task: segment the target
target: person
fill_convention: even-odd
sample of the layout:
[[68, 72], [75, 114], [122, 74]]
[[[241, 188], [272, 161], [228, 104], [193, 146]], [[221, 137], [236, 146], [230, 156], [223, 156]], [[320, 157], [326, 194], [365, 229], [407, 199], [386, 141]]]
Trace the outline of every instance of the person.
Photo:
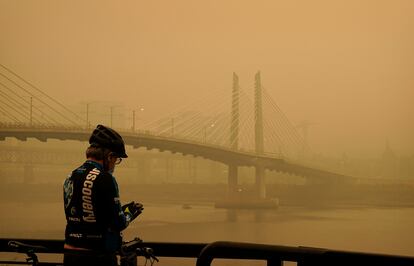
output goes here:
[[143, 207], [140, 203], [131, 202], [121, 207], [117, 182], [113, 174], [115, 167], [127, 156], [123, 139], [115, 130], [99, 124], [89, 138], [89, 146], [86, 151], [86, 161], [69, 175], [64, 182], [64, 207], [67, 223], [65, 232], [64, 257], [64, 265], [71, 266], [91, 265], [110, 266], [117, 265], [116, 251], [122, 246], [122, 231], [143, 211]]

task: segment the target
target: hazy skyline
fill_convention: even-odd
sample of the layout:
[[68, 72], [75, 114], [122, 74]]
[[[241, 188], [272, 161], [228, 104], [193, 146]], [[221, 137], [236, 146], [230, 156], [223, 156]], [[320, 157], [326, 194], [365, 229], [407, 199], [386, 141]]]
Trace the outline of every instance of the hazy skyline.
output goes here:
[[414, 58], [413, 1], [246, 1], [159, 1], [155, 2], [133, 1], [88, 1], [57, 2], [53, 1], [2, 1], [0, 3], [0, 61], [59, 101], [71, 105], [84, 101], [115, 101], [130, 106], [145, 106], [146, 111], [160, 117], [212, 89], [231, 91], [232, 73], [237, 72], [243, 89], [253, 88], [255, 72], [261, 71], [263, 84], [294, 125], [306, 120], [317, 124], [309, 130], [309, 143], [314, 151], [338, 155], [344, 152], [354, 155], [374, 155], [383, 151], [387, 139], [398, 154], [414, 154], [414, 110], [414, 81], [412, 77]]

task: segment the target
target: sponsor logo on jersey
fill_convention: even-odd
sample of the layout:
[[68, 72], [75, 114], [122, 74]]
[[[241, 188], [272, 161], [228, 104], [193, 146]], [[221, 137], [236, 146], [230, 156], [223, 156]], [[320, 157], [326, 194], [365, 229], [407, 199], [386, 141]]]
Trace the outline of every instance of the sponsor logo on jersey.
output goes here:
[[95, 213], [94, 212], [92, 202], [92, 190], [94, 182], [96, 178], [99, 174], [100, 170], [96, 168], [95, 168], [89, 172], [83, 184], [82, 193], [82, 203], [83, 215], [82, 219], [86, 222], [95, 223], [96, 221]]

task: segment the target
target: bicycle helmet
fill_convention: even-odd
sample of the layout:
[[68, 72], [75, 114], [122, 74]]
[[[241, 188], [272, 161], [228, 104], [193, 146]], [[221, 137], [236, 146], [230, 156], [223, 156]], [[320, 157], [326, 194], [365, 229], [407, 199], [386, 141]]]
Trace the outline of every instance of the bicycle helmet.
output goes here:
[[89, 139], [89, 143], [92, 145], [97, 145], [108, 149], [112, 151], [117, 156], [122, 158], [126, 158], [128, 157], [125, 150], [125, 144], [121, 136], [114, 130], [108, 127], [101, 125], [97, 125]]

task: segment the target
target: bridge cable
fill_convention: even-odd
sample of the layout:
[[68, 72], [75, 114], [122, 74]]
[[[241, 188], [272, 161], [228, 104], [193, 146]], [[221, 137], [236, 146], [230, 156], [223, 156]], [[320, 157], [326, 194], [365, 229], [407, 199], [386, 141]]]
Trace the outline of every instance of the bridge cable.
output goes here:
[[[226, 127], [230, 125], [229, 117], [227, 116], [221, 116], [217, 118], [211, 137], [212, 141], [213, 144], [226, 147], [225, 143], [228, 141], [229, 132], [229, 128]], [[227, 123], [225, 122], [223, 121], [227, 121]]]
[[[272, 113], [268, 114], [270, 115], [265, 115], [265, 121], [266, 125], [269, 125], [270, 131], [273, 132], [280, 142], [278, 143], [282, 146], [278, 147], [283, 150], [285, 149], [289, 149], [290, 146], [292, 146], [288, 144], [293, 142], [289, 135], [286, 139], [285, 134], [283, 134], [284, 130], [283, 126], [280, 123], [280, 118], [279, 120], [277, 115], [276, 119], [267, 118], [269, 117], [273, 117]], [[264, 103], [266, 104], [267, 100], [267, 98], [263, 98], [265, 99]], [[277, 151], [281, 153], [281, 150]]]
[[21, 121], [12, 114], [7, 111], [7, 109], [6, 109], [2, 106], [0, 104], [0, 109], [4, 110], [2, 112], [2, 113], [9, 117], [16, 122], [20, 123], [24, 123]]
[[294, 154], [290, 155], [293, 151], [293, 154], [296, 146], [297, 145], [293, 145], [292, 147], [292, 143], [288, 136], [288, 139], [283, 133], [282, 135], [283, 131], [277, 130], [277, 127], [279, 126], [276, 126], [274, 121], [272, 120], [268, 121], [268, 122], [273, 129], [270, 130], [278, 132], [275, 134], [277, 135], [281, 135], [281, 137], [279, 137], [280, 140], [276, 146], [280, 147], [278, 148], [280, 149], [274, 152], [279, 153], [280, 153], [284, 156], [289, 156], [287, 157], [295, 156], [293, 155]]
[[254, 105], [251, 96], [247, 95], [244, 89], [240, 87], [240, 100], [241, 98], [240, 105], [241, 103], [240, 110], [241, 110], [240, 117], [242, 122], [239, 127], [239, 131], [243, 133], [240, 136], [241, 143], [240, 144], [245, 146], [243, 146], [245, 150], [255, 152], [255, 140], [254, 131], [255, 133], [254, 124], [255, 117], [254, 110]]
[[[37, 107], [38, 106], [33, 105], [33, 109], [39, 111], [45, 119], [45, 120], [50, 121], [57, 124], [62, 125], [62, 124], [53, 119], [54, 118], [49, 117], [49, 115], [45, 113]], [[29, 105], [30, 105], [30, 102], [22, 96], [21, 96], [7, 86], [1, 82], [0, 81], [0, 85], [7, 89], [13, 93], [20, 98]]]
[[[30, 118], [28, 114], [23, 112], [21, 109], [23, 109], [23, 107], [26, 107], [20, 104], [12, 98], [2, 91], [0, 89], [0, 93], [5, 100], [9, 102], [12, 106], [8, 106], [12, 109], [27, 119], [31, 119]], [[20, 109], [16, 109], [15, 107], [20, 108]], [[6, 104], [7, 106], [7, 103]]]
[[[50, 122], [51, 121], [56, 124], [62, 126], [63, 126], [63, 124], [57, 121], [42, 111], [36, 106], [34, 104], [33, 109], [38, 111]], [[29, 101], [27, 100], [23, 97], [14, 92], [14, 91], [4, 84], [0, 82], [1, 85], [11, 91], [16, 95], [18, 96], [29, 105], [30, 105]], [[49, 106], [37, 97], [34, 95], [27, 92], [31, 95], [36, 99], [43, 103], [48, 107], [50, 108], [50, 106]], [[20, 86], [13, 81], [6, 77], [1, 73], [0, 74], [1, 75], [3, 76], [7, 79], [16, 85], [21, 88], [21, 86]], [[51, 109], [54, 111], [54, 110], [52, 107]], [[23, 90], [25, 90], [24, 87]]]
[[292, 133], [290, 134], [294, 135], [297, 140], [298, 140], [299, 144], [302, 144], [302, 138], [300, 135], [291, 123], [287, 117], [284, 113], [276, 103], [270, 96], [265, 88], [263, 88], [264, 93], [267, 97], [272, 105], [281, 115], [283, 119], [281, 120], [284, 121], [287, 126], [287, 129]]
[[1, 90], [0, 89], [0, 93], [4, 95], [3, 96], [9, 100], [9, 101], [14, 103], [14, 105], [18, 106], [20, 108], [29, 109], [29, 107], [22, 104], [18, 101], [9, 95], [5, 92]]
[[197, 130], [199, 125], [205, 121], [205, 119], [203, 119], [203, 116], [197, 116], [191, 119], [191, 123], [190, 125], [190, 121], [186, 121], [187, 124], [186, 125], [183, 121], [181, 124], [183, 128], [176, 134], [179, 135], [183, 138], [186, 139], [193, 139], [197, 140], [197, 135], [198, 131]]
[[[288, 133], [289, 138], [293, 138], [297, 146], [296, 145], [299, 157], [300, 155], [303, 151], [303, 149], [306, 149], [307, 151], [311, 151], [311, 150], [307, 144], [308, 143], [305, 143], [303, 138], [297, 131], [294, 127], [286, 118], [285, 125], [287, 121], [288, 125], [286, 130], [290, 131], [291, 133], [293, 130], [293, 134], [290, 134]], [[268, 98], [271, 99], [271, 97]], [[275, 104], [274, 102], [273, 105]]]
[[264, 126], [264, 141], [265, 153], [272, 153], [277, 154], [279, 150], [280, 152], [281, 146], [283, 146], [284, 145], [282, 140], [279, 136], [275, 130], [274, 132], [271, 122], [273, 122], [265, 117], [264, 118], [263, 122]]
[[[217, 113], [216, 111], [217, 109], [221, 109], [221, 105], [223, 105], [224, 101], [222, 101], [218, 104], [220, 105], [208, 105], [209, 107], [209, 109], [203, 111], [210, 114], [211, 113]], [[198, 120], [200, 116], [203, 117], [203, 114], [202, 116], [201, 111], [197, 112], [196, 111], [192, 119], [196, 119]], [[190, 118], [189, 120], [183, 121], [182, 120], [182, 124], [187, 123], [191, 125], [192, 125], [192, 121]]]
[[[205, 116], [201, 114], [201, 111], [194, 111], [192, 115], [190, 115], [188, 119], [181, 119], [176, 123], [174, 124], [175, 128], [174, 133], [178, 134], [184, 135], [184, 137], [191, 137], [191, 135], [197, 135], [199, 131], [200, 132], [199, 126], [200, 119], [205, 119]], [[210, 113], [216, 110], [216, 106], [212, 105], [207, 105], [210, 107], [207, 111], [207, 113]], [[220, 104], [222, 105], [222, 101]]]
[[[283, 112], [269, 95], [265, 89], [264, 91], [265, 99], [270, 105], [276, 113], [277, 114], [279, 115], [281, 119], [276, 121], [280, 122], [281, 128], [286, 134], [292, 142], [297, 143], [295, 144], [300, 145], [304, 142], [302, 142], [300, 137], [297, 132], [292, 125]], [[283, 122], [284, 126], [282, 124]]]
[[283, 155], [285, 154], [282, 151], [284, 147], [288, 147], [287, 143], [284, 137], [279, 134], [279, 131], [275, 125], [272, 113], [268, 113], [266, 107], [266, 97], [262, 97], [264, 98], [263, 104], [264, 118], [264, 127], [267, 133], [268, 134], [265, 134], [267, 140], [271, 141], [267, 143], [270, 145], [265, 145], [265, 147], [274, 147], [278, 149], [276, 150], [268, 150], [267, 152]]
[[[22, 105], [23, 106], [26, 108], [29, 108], [30, 102], [23, 97], [19, 95], [7, 86], [4, 84], [0, 82], [1, 87], [2, 86], [14, 94], [18, 97], [22, 99], [23, 101], [24, 102], [28, 104], [28, 106]], [[48, 115], [42, 112], [37, 106], [33, 106], [34, 111], [33, 113], [34, 115], [36, 114], [35, 111], [37, 110], [43, 115], [41, 116], [47, 118], [44, 120], [49, 120]], [[34, 117], [33, 115], [33, 120], [35, 117], [35, 115]], [[36, 118], [36, 120], [40, 122], [40, 120], [37, 120]], [[54, 121], [53, 118], [52, 121]]]
[[[6, 76], [2, 73], [0, 73], [0, 75], [7, 79], [8, 80], [16, 86], [23, 90], [27, 93], [29, 94], [36, 99], [48, 107], [53, 111], [58, 114], [71, 123], [77, 126], [79, 126], [80, 125], [70, 119], [54, 108], [29, 91], [21, 86], [17, 83]], [[62, 125], [61, 123], [58, 124]]]
[[45, 96], [58, 105], [73, 115], [77, 118], [81, 120], [82, 122], [86, 122], [87, 121], [83, 118], [79, 117], [76, 113], [72, 111], [62, 104], [53, 98], [48, 95], [28, 81], [13, 71], [2, 64], [0, 62], [0, 66], [1, 66], [8, 71], [17, 77], [30, 86]]
[[[249, 150], [251, 145], [250, 146], [251, 139], [252, 141], [252, 136], [250, 136], [248, 128], [249, 122], [249, 115], [253, 109], [249, 104], [248, 99], [242, 87], [239, 87], [239, 133], [238, 138], [239, 140], [238, 149]], [[229, 144], [232, 146], [234, 143]], [[250, 108], [250, 112], [248, 111]]]
[[[286, 133], [286, 127], [281, 123], [283, 123], [279, 112], [277, 111], [275, 111], [271, 109], [270, 112], [271, 116], [273, 117], [272, 113], [274, 113], [276, 117], [276, 119], [271, 119], [271, 123], [275, 128], [276, 132], [280, 132], [278, 133], [285, 139], [285, 143], [287, 149], [289, 145], [287, 145], [286, 141], [287, 141], [291, 144], [296, 142], [292, 137], [291, 135], [287, 134]], [[272, 107], [270, 102], [266, 94], [265, 93], [264, 101], [266, 105]]]
[[193, 129], [198, 127], [199, 123], [202, 123], [202, 119], [205, 118], [199, 111], [195, 111], [186, 119], [180, 119], [176, 125], [177, 131], [176, 133], [179, 134], [183, 137], [189, 137], [193, 134], [191, 132], [195, 130]]
[[[208, 117], [211, 121], [211, 118], [213, 121], [208, 123], [207, 125], [213, 125], [209, 128], [214, 127], [212, 132], [210, 134], [211, 136], [215, 135], [220, 125], [219, 121], [222, 121], [226, 114], [221, 111], [216, 111], [218, 108], [218, 110], [222, 110], [222, 107], [220, 106], [227, 104], [223, 101], [219, 104], [221, 105], [213, 106], [216, 108], [211, 112], [212, 114], [214, 110], [215, 115]], [[196, 127], [195, 130], [196, 132], [200, 132], [200, 128]], [[205, 125], [200, 127], [204, 127], [208, 128], [209, 127]], [[196, 125], [199, 126], [201, 125]], [[194, 132], [194, 127], [193, 130]], [[217, 124], [217, 128], [216, 126]], [[211, 137], [210, 139], [212, 139]]]
[[[235, 142], [230, 142], [230, 137], [232, 133], [231, 130], [230, 132], [232, 126], [231, 123], [232, 119], [231, 117], [232, 109], [230, 108], [226, 114], [227, 115], [220, 120], [227, 120], [227, 122], [222, 124], [224, 125], [221, 128], [217, 126], [217, 132], [222, 133], [219, 135], [217, 135], [215, 139], [219, 141], [221, 143], [228, 143], [228, 145], [223, 144], [228, 147], [231, 148], [234, 143]], [[243, 91], [241, 87], [239, 85], [239, 100], [238, 98], [239, 112], [238, 117], [235, 118], [239, 121], [239, 124], [238, 129], [239, 133], [238, 138], [240, 142], [240, 118], [241, 114], [244, 110], [243, 101]], [[232, 106], [230, 100], [227, 104], [227, 106]], [[236, 139], [233, 140], [236, 141]]]
[[[30, 116], [29, 114], [22, 111], [22, 108], [26, 109], [27, 108], [28, 110], [28, 107], [23, 105], [17, 101], [9, 95], [4, 92], [0, 90], [0, 94], [2, 94], [6, 101], [13, 105], [11, 106], [6, 103], [5, 103], [9, 108], [13, 110], [28, 121], [30, 120]], [[40, 122], [36, 117], [32, 116], [33, 121], [38, 122]]]
[[3, 99], [0, 99], [0, 101], [1, 103], [9, 108], [9, 110], [13, 110], [14, 111], [18, 114], [24, 118], [28, 120], [30, 119], [30, 116], [29, 116], [18, 109], [17, 109], [13, 106], [8, 103], [3, 101]]
[[[195, 104], [198, 108], [204, 104], [206, 104], [211, 107], [211, 104], [208, 104], [210, 100], [208, 99], [211, 97], [203, 97], [201, 101], [196, 100], [194, 101], [188, 101], [188, 104], [181, 106], [175, 110], [169, 112], [169, 113], [174, 115], [175, 116], [179, 113], [188, 112], [188, 110], [193, 110]], [[166, 118], [163, 118], [156, 120], [149, 123], [145, 125], [146, 127], [151, 128], [156, 128], [162, 120], [166, 120]], [[223, 90], [218, 90], [214, 91], [214, 96], [217, 98], [223, 94]], [[173, 117], [169, 116], [167, 120], [168, 120], [167, 123], [169, 123]], [[209, 92], [211, 91], [210, 89]]]
[[211, 125], [218, 120], [208, 116], [200, 116], [197, 122], [192, 129], [190, 127], [191, 131], [189, 133], [188, 130], [183, 132], [183, 134], [187, 134], [188, 135], [192, 134], [201, 136], [201, 142], [206, 143], [210, 143], [212, 142], [208, 140], [212, 138], [211, 137], [213, 132], [212, 131], [208, 132], [209, 127], [211, 130]]

